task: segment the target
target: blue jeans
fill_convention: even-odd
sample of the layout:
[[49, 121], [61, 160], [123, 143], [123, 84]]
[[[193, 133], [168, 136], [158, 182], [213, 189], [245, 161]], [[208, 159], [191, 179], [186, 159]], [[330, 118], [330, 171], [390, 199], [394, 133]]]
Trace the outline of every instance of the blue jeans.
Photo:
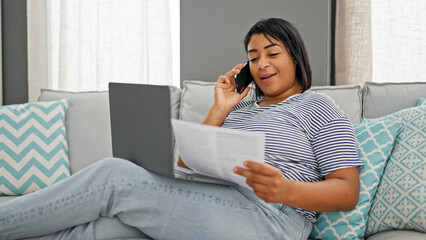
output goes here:
[[96, 163], [70, 177], [42, 190], [18, 198], [0, 205], [0, 239], [9, 239], [40, 237], [40, 239], [90, 239], [150, 237], [156, 239], [307, 239], [313, 224], [292, 208], [282, 204], [268, 204], [261, 200], [251, 191], [244, 188], [172, 179], [148, 171], [126, 160], [114, 158], [109, 158]]

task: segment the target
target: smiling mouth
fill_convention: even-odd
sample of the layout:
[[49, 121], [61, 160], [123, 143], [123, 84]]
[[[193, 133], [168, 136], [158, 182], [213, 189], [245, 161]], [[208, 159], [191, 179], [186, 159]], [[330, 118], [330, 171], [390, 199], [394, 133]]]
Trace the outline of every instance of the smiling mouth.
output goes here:
[[276, 73], [272, 74], [270, 74], [261, 76], [260, 79], [261, 80], [266, 80], [270, 78], [271, 78], [271, 77], [276, 75]]

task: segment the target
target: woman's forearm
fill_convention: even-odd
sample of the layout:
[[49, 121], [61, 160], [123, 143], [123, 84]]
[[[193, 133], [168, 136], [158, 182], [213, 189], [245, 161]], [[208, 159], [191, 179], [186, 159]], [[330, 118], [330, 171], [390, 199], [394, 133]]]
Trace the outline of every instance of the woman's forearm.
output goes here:
[[201, 123], [203, 124], [215, 126], [221, 126], [230, 111], [230, 109], [223, 109], [214, 104], [210, 109], [203, 121]]
[[[358, 201], [359, 193], [359, 185], [347, 179], [333, 178], [318, 182], [302, 182], [290, 180], [292, 184], [289, 184], [289, 190], [284, 199], [283, 203], [287, 205], [304, 209], [318, 212], [341, 211], [351, 210], [355, 207]], [[354, 169], [352, 170], [358, 171], [358, 169]]]
[[244, 162], [244, 167], [235, 167], [234, 172], [242, 176], [246, 177], [246, 182], [260, 198], [267, 202], [276, 203], [282, 203], [291, 206], [313, 211], [325, 212], [328, 211], [334, 211], [349, 210], [354, 208], [358, 200], [359, 192], [359, 175], [357, 167], [346, 168], [334, 171], [325, 176], [325, 180], [317, 182], [304, 182], [288, 179], [284, 177], [279, 169], [265, 163], [248, 161]]

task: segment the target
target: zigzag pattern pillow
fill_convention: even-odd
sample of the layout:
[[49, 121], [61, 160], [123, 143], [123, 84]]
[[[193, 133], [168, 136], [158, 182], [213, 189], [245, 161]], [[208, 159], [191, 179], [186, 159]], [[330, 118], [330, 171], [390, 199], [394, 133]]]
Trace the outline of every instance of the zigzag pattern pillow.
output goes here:
[[65, 115], [68, 105], [68, 100], [63, 100], [59, 101], [31, 103], [6, 106], [0, 106], [0, 196], [9, 195], [19, 195], [26, 194], [41, 189], [69, 176], [70, 175], [65, 125]]
[[395, 146], [389, 161], [386, 167], [370, 211], [367, 225], [366, 236], [391, 229], [411, 229], [423, 232], [426, 232], [426, 203], [425, 205], [426, 194], [426, 106], [419, 106], [402, 110], [398, 112], [376, 119], [365, 119], [364, 122], [371, 122], [395, 119], [400, 119], [402, 124], [396, 140]]
[[314, 225], [309, 238], [324, 239], [363, 239], [367, 223], [367, 216], [385, 166], [393, 148], [397, 133], [401, 125], [399, 121], [393, 120], [364, 124], [355, 124], [354, 127], [358, 145], [358, 153], [359, 157], [365, 165], [359, 169], [360, 177], [360, 191], [359, 200], [355, 208], [350, 211], [345, 211], [321, 213], [317, 214], [317, 221]]

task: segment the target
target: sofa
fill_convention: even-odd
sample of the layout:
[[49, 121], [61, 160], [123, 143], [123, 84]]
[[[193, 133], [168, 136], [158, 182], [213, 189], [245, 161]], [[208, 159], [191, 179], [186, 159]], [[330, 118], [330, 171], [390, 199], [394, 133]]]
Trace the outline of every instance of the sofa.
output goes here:
[[[69, 151], [69, 159], [70, 173], [74, 174], [85, 167], [99, 160], [112, 156], [108, 94], [108, 92], [82, 92], [76, 93], [72, 92], [56, 91], [43, 89], [38, 101], [53, 101], [65, 98], [69, 100], [65, 121], [67, 142]], [[350, 119], [353, 124], [361, 124], [364, 119], [371, 119], [378, 118], [406, 109], [416, 107], [418, 99], [426, 96], [426, 82], [396, 83], [368, 83], [363, 86], [352, 85], [348, 86], [328, 86], [312, 87], [312, 90], [328, 95], [340, 106]], [[170, 87], [171, 92], [172, 116], [187, 121], [200, 122], [208, 110], [213, 101], [214, 95], [214, 82], [207, 82], [188, 80], [183, 82], [183, 89]], [[399, 229], [385, 229], [369, 235], [363, 234], [368, 240], [395, 239], [426, 239], [426, 234], [408, 224]], [[423, 154], [420, 158], [420, 165], [423, 172], [423, 178], [420, 182], [420, 197], [423, 202], [420, 212], [420, 227], [425, 227], [426, 215], [424, 200], [425, 194], [425, 172], [426, 153], [423, 148]], [[0, 204], [10, 200], [20, 196], [0, 196]], [[426, 137], [425, 118], [424, 114], [420, 121], [423, 126], [423, 137]], [[379, 190], [381, 180], [387, 172], [383, 170], [383, 175], [377, 183]], [[253, 98], [253, 91], [246, 98]]]

